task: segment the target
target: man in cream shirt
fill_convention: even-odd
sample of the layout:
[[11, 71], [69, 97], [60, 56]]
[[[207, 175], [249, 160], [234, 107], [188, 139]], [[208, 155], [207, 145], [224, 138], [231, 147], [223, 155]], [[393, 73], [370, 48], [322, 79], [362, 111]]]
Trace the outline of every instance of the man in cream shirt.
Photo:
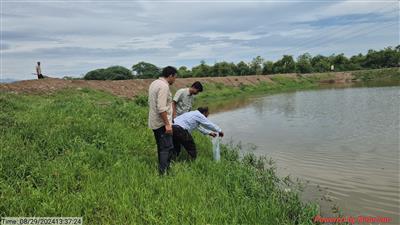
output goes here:
[[164, 174], [169, 167], [173, 151], [172, 128], [172, 96], [169, 87], [171, 85], [175, 82], [177, 71], [174, 67], [168, 66], [163, 69], [161, 77], [150, 84], [148, 101], [149, 105], [149, 113], [148, 124], [149, 128], [153, 130], [157, 146], [158, 155], [159, 169], [160, 174]]

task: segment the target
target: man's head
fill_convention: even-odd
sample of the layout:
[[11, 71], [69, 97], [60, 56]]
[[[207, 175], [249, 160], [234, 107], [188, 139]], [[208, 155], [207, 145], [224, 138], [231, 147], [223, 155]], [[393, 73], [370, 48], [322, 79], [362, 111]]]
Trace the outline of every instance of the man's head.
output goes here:
[[40, 62], [37, 62], [37, 65], [40, 65]]
[[194, 82], [189, 90], [190, 94], [197, 95], [198, 93], [203, 91], [203, 87], [201, 83], [199, 81], [195, 81], [197, 82]]
[[171, 66], [169, 66], [165, 67], [162, 71], [162, 72], [161, 76], [165, 78], [170, 85], [172, 85], [175, 81], [177, 73], [177, 72], [176, 68], [175, 68]]
[[199, 107], [197, 110], [201, 113], [206, 117], [208, 117], [209, 113], [209, 111], [208, 107]]

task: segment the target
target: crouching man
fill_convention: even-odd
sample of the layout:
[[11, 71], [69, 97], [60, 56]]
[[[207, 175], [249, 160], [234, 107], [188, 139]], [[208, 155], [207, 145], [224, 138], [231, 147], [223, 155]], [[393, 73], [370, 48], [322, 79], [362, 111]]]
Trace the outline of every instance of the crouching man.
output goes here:
[[173, 126], [172, 125], [173, 133], [174, 158], [178, 156], [181, 149], [181, 144], [186, 150], [193, 161], [197, 157], [197, 153], [196, 146], [192, 137], [191, 133], [194, 129], [198, 129], [202, 133], [205, 135], [209, 135], [213, 137], [217, 136], [217, 132], [222, 138], [224, 134], [221, 129], [207, 118], [209, 114], [208, 107], [201, 107], [196, 110], [185, 113], [175, 118]]

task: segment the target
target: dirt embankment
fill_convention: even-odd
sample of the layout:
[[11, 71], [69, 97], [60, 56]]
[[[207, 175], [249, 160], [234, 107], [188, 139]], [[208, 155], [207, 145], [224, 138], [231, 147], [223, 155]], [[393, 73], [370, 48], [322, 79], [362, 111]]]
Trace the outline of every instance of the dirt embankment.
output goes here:
[[[153, 79], [142, 79], [128, 80], [108, 81], [86, 80], [68, 80], [53, 78], [45, 78], [47, 79], [35, 80], [28, 80], [7, 84], [0, 84], [0, 91], [19, 93], [51, 93], [64, 88], [74, 88], [78, 89], [85, 88], [89, 88], [109, 92], [115, 95], [123, 97], [131, 98], [137, 95], [145, 93]], [[324, 78], [328, 74], [309, 74], [305, 75], [293, 74], [269, 75], [232, 76], [222, 77], [209, 77], [187, 78], [178, 78], [174, 85], [175, 88], [179, 88], [189, 86], [195, 81], [199, 81], [203, 83], [221, 83], [230, 86], [251, 85], [255, 85], [261, 82], [273, 82], [271, 78], [275, 76], [282, 76], [295, 79], [300, 77], [321, 76], [322, 79], [319, 81], [323, 83], [348, 82], [352, 80], [352, 76], [351, 72], [339, 72], [333, 73], [327, 78]]]

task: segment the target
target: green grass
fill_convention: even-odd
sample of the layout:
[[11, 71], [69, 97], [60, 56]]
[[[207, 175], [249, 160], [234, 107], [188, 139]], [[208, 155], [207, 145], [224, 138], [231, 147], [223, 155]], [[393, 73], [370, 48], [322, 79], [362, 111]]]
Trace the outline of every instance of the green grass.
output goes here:
[[382, 69], [370, 70], [354, 71], [353, 74], [355, 79], [360, 80], [365, 82], [368, 81], [375, 81], [379, 80], [388, 79], [392, 81], [399, 81], [400, 79], [400, 69], [398, 68], [390, 68], [388, 69]]
[[[297, 191], [284, 192], [285, 182], [276, 176], [274, 167], [259, 158], [249, 155], [239, 159], [238, 149], [223, 147], [221, 162], [217, 163], [212, 160], [211, 144], [208, 138], [195, 133], [199, 157], [193, 162], [186, 161], [187, 155], [183, 154], [177, 162], [173, 163], [169, 174], [165, 176], [158, 176], [156, 147], [152, 132], [147, 127], [147, 107], [142, 97], [132, 101], [126, 100], [101, 92], [85, 89], [81, 90], [66, 90], [50, 95], [23, 95], [0, 93], [0, 216], [83, 216], [85, 224], [312, 224], [313, 217], [318, 214], [317, 206], [305, 204], [300, 201]], [[220, 97], [231, 91], [222, 86]], [[243, 91], [252, 87], [244, 87]]]
[[[228, 86], [221, 83], [209, 83], [205, 84], [204, 93], [199, 94], [196, 98], [196, 106], [208, 105], [214, 108], [224, 102], [239, 98], [244, 98], [260, 94], [262, 95], [278, 93], [297, 90], [319, 88], [321, 80], [335, 80], [335, 73], [327, 73], [306, 74], [292, 78], [282, 75], [269, 76], [273, 82], [261, 82], [256, 85], [241, 85], [237, 87]], [[385, 68], [387, 69], [364, 70], [351, 72], [355, 81], [357, 80], [361, 82], [361, 83], [385, 81], [398, 84], [400, 80], [400, 68]]]
[[[222, 146], [222, 161], [218, 163], [212, 161], [211, 143], [208, 138], [196, 133], [195, 138], [198, 148], [198, 159], [193, 162], [186, 161], [188, 155], [182, 154], [178, 161], [173, 163], [168, 176], [159, 176], [157, 170], [156, 148], [152, 132], [147, 127], [147, 96], [140, 96], [132, 101], [126, 100], [101, 92], [84, 89], [82, 90], [66, 90], [50, 95], [23, 95], [0, 93], [0, 216], [83, 216], [85, 224], [312, 224], [313, 217], [319, 213], [316, 205], [303, 204], [299, 199], [298, 192], [293, 186], [291, 192], [282, 191], [288, 184], [287, 180], [278, 178], [273, 165], [262, 159], [249, 154], [239, 159], [238, 148]], [[204, 93], [200, 94], [196, 101], [196, 105], [225, 102], [237, 98], [260, 94], [266, 94], [318, 87], [319, 80], [331, 78], [333, 74], [327, 73], [293, 79], [282, 76], [273, 77], [274, 83], [263, 83], [253, 86], [228, 87], [222, 84], [207, 84]], [[356, 79], [363, 81], [379, 80], [388, 78], [396, 80], [400, 78], [398, 68], [381, 70], [377, 72], [363, 71], [353, 72]]]
[[273, 82], [261, 82], [256, 85], [241, 85], [238, 87], [227, 86], [223, 84], [219, 83], [209, 83], [205, 84], [204, 93], [199, 94], [195, 101], [196, 106], [207, 105], [212, 107], [210, 108], [215, 108], [214, 106], [222, 102], [228, 101], [232, 99], [250, 97], [248, 96], [271, 94], [289, 91], [304, 89], [308, 89], [317, 88], [319, 85], [318, 79], [299, 77], [295, 79], [290, 78], [283, 76], [275, 76], [271, 78]]

